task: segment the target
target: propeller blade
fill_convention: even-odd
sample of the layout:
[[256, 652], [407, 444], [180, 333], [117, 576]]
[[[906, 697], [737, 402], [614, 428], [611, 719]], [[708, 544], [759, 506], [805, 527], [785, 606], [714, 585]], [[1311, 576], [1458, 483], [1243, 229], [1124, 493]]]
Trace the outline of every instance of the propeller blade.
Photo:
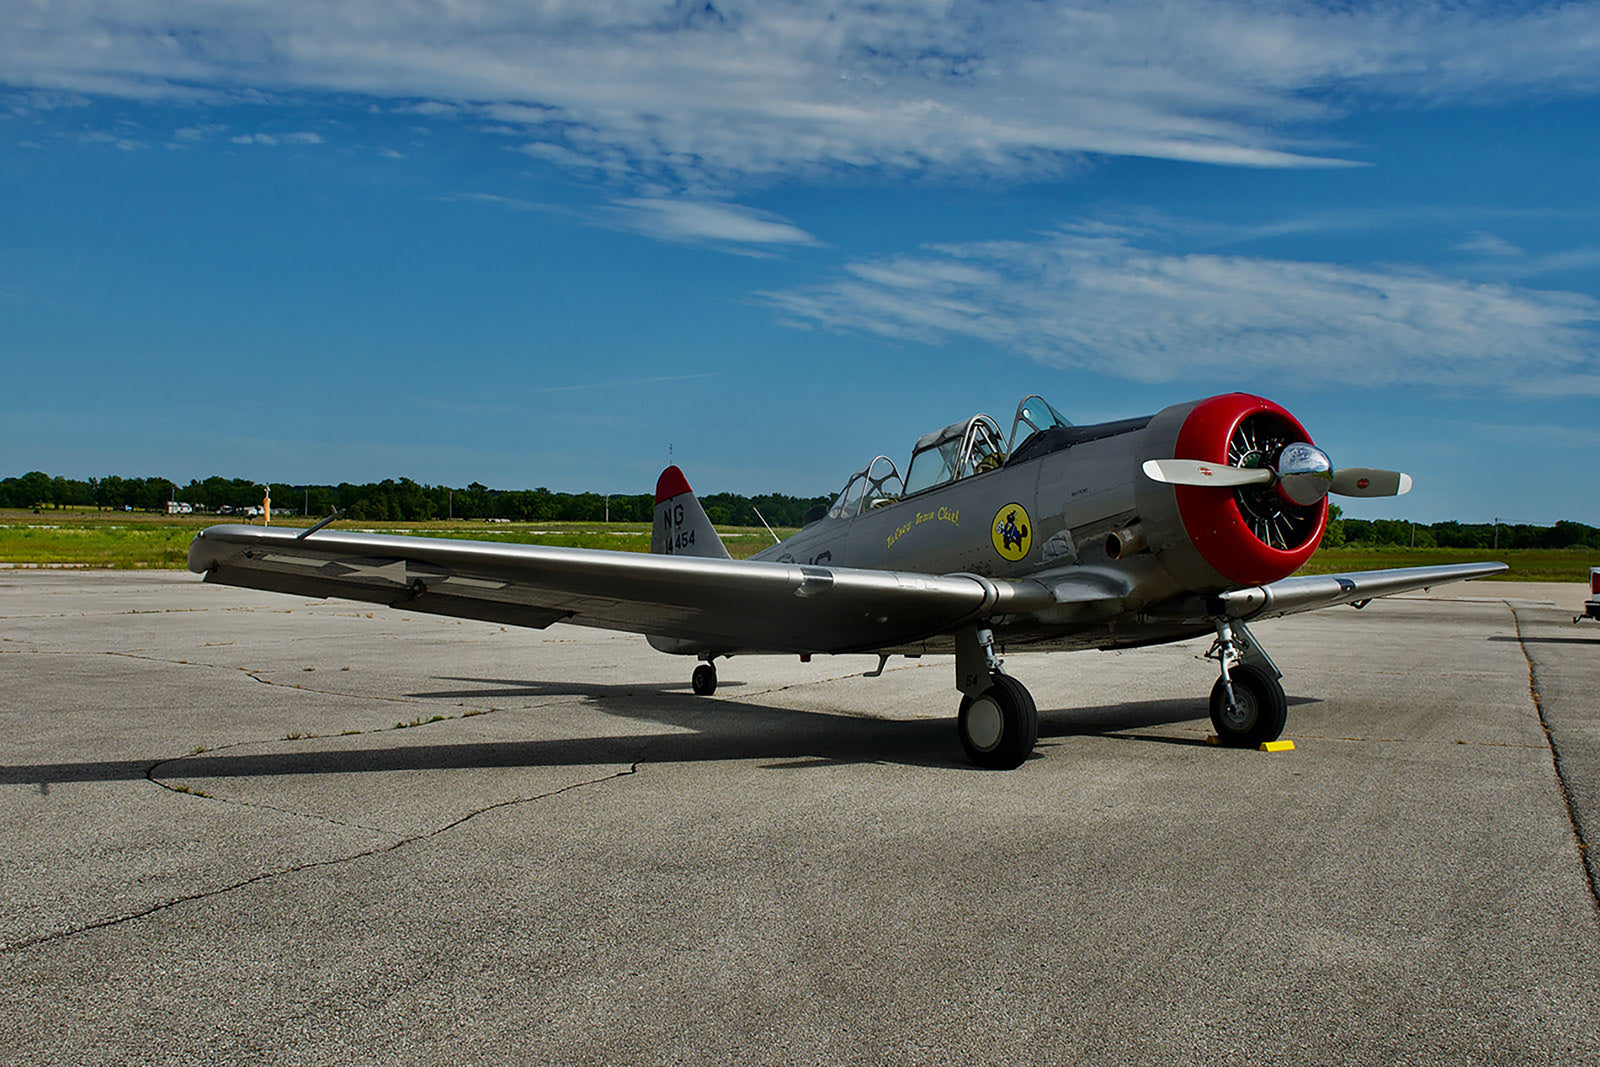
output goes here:
[[1408, 474], [1388, 470], [1368, 468], [1342, 468], [1334, 472], [1330, 492], [1353, 497], [1374, 497], [1403, 495], [1411, 490], [1412, 480]]
[[1141, 465], [1145, 475], [1155, 481], [1178, 485], [1220, 487], [1224, 488], [1271, 483], [1276, 478], [1272, 471], [1264, 468], [1248, 469], [1229, 466], [1225, 464], [1183, 459], [1151, 459]]

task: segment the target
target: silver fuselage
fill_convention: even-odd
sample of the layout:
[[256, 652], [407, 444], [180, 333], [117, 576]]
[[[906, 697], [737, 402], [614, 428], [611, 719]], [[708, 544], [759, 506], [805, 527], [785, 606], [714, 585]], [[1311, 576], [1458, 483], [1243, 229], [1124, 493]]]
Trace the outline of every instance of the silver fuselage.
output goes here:
[[[1139, 466], [1147, 458], [1171, 455], [1178, 429], [1195, 403], [1167, 407], [1141, 428], [1098, 437], [865, 509], [851, 517], [822, 519], [752, 558], [780, 562], [939, 574], [966, 573], [1013, 580], [1029, 578], [1103, 588], [1107, 595], [1090, 603], [1064, 604], [1057, 613], [994, 619], [995, 636], [1011, 647], [1067, 648], [1130, 646], [1208, 632], [1209, 625], [1186, 608], [1196, 595], [1227, 588], [1229, 583], [1194, 549], [1177, 514], [1171, 488], [1142, 477]], [[992, 541], [993, 528], [1011, 504], [1020, 504], [1031, 523], [1027, 553], [1015, 561], [1005, 558]], [[946, 651], [947, 641], [936, 639], [921, 646], [927, 651]], [[1126, 551], [1126, 532], [1133, 531], [1134, 551]]]

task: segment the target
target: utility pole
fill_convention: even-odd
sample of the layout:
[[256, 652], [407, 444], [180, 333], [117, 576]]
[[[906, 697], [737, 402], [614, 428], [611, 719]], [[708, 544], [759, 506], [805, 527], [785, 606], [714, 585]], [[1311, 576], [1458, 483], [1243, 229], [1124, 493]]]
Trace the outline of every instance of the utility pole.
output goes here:
[[609, 521], [609, 492], [605, 496], [605, 516], [604, 520], [608, 525]]
[[453, 521], [453, 489], [447, 489], [447, 518]]
[[1494, 517], [1493, 547], [1496, 551], [1498, 548], [1498, 517]]

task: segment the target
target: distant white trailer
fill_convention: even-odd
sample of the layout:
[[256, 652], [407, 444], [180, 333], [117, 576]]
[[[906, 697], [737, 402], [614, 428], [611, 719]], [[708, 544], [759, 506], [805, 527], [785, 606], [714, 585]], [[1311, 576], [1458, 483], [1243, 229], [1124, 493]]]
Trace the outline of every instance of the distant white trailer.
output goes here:
[[1589, 618], [1600, 622], [1600, 567], [1590, 567], [1590, 596], [1584, 606], [1584, 613], [1574, 618], [1575, 624], [1585, 618]]
[[192, 514], [194, 510], [192, 503], [169, 500], [167, 503], [167, 510], [168, 514]]

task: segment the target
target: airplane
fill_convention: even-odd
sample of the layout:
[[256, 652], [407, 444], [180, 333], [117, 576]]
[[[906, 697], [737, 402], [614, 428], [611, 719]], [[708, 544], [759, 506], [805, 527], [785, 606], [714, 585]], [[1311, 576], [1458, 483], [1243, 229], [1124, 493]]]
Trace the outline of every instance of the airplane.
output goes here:
[[954, 653], [960, 744], [971, 762], [984, 768], [1013, 769], [1029, 759], [1038, 735], [1034, 697], [1002, 664], [1005, 651], [1128, 648], [1214, 635], [1208, 657], [1219, 665], [1208, 708], [1220, 744], [1255, 747], [1280, 737], [1287, 718], [1282, 673], [1248, 627], [1254, 621], [1486, 576], [1508, 569], [1491, 562], [1292, 577], [1315, 553], [1327, 526], [1329, 492], [1354, 497], [1394, 496], [1412, 488], [1408, 474], [1373, 468], [1337, 468], [1290, 412], [1263, 397], [1234, 392], [1167, 407], [1153, 416], [1074, 426], [1036, 393], [1019, 402], [1008, 436], [988, 414], [976, 414], [917, 439], [904, 474], [881, 453], [850, 477], [832, 503], [806, 514], [799, 532], [743, 561], [732, 559], [678, 466], [669, 466], [657, 480], [650, 554], [327, 530], [337, 512], [306, 530], [230, 525], [207, 527], [192, 542], [187, 563], [208, 582], [320, 597], [336, 596], [423, 612], [540, 629], [562, 622], [642, 634], [659, 651], [696, 657], [692, 692], [710, 696], [717, 687], [716, 660], [738, 655], [874, 653], [879, 677], [890, 657]]

